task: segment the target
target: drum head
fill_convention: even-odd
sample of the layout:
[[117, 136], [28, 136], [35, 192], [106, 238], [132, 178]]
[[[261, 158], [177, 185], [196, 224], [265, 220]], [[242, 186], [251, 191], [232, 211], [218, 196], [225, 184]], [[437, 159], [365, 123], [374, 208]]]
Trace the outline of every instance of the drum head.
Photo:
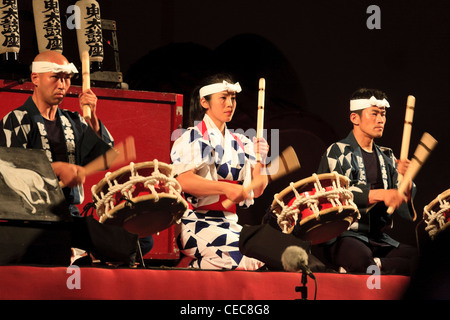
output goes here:
[[[353, 202], [347, 200], [348, 195], [344, 195], [344, 190], [349, 193], [348, 188], [349, 179], [344, 176], [334, 173], [328, 173], [309, 177], [292, 184], [274, 197], [271, 208], [272, 214], [277, 215], [281, 214], [284, 210], [279, 201], [283, 204], [290, 207], [294, 203], [298, 196], [306, 198], [316, 196], [318, 201], [317, 204], [316, 212], [305, 203], [298, 205], [298, 219], [296, 225], [287, 231], [304, 240], [310, 241], [314, 244], [319, 244], [330, 240], [347, 230], [352, 223], [358, 219], [359, 212]], [[325, 193], [333, 191], [340, 197], [341, 205], [331, 203]], [[320, 181], [320, 189], [316, 190], [316, 184]]]
[[323, 243], [336, 237], [348, 229], [351, 224], [355, 221], [358, 213], [352, 206], [344, 206], [340, 213], [337, 208], [331, 208], [326, 210], [322, 210], [318, 219], [314, 216], [309, 216], [305, 219], [302, 219], [294, 229], [293, 234], [298, 237], [304, 240], [311, 241], [312, 245]]
[[[292, 186], [288, 186], [275, 196], [271, 206], [271, 211], [274, 211], [278, 213], [282, 210], [276, 199], [280, 200], [287, 204], [293, 200], [296, 196], [293, 190], [294, 187], [299, 194], [313, 190], [315, 186], [316, 179], [313, 177], [308, 177], [296, 182]], [[347, 188], [349, 181], [345, 176], [341, 175], [337, 175], [333, 173], [326, 173], [317, 175], [318, 178], [322, 187], [325, 188], [332, 186], [334, 180], [339, 179], [341, 186]]]
[[181, 218], [187, 208], [184, 202], [178, 202], [176, 196], [169, 194], [159, 195], [159, 200], [156, 201], [153, 195], [142, 196], [131, 200], [134, 204], [128, 203], [121, 203], [108, 213], [113, 217], [105, 220], [105, 224], [121, 226], [125, 228], [129, 232], [137, 234], [141, 237], [148, 236], [164, 230], [168, 228]]
[[[129, 181], [131, 174], [132, 166], [128, 165], [121, 168], [115, 171], [110, 173], [109, 176], [104, 178], [97, 184], [93, 188], [93, 193], [98, 195], [102, 192], [105, 194], [107, 194], [110, 187], [108, 181], [112, 182], [113, 180], [117, 184], [121, 185]], [[150, 176], [155, 170], [155, 161], [148, 161], [146, 162], [137, 163], [133, 165], [133, 169], [138, 176], [146, 177]], [[171, 166], [162, 162], [158, 162], [158, 170], [163, 174], [168, 177], [172, 177], [171, 172]], [[159, 192], [165, 192], [165, 190], [156, 190]], [[133, 196], [136, 197], [137, 195]]]

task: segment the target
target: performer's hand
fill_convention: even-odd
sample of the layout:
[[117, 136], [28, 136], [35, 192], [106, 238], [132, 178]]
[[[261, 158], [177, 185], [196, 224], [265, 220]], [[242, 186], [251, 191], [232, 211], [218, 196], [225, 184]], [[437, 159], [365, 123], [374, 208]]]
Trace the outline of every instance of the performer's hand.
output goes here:
[[262, 137], [259, 138], [253, 137], [253, 141], [254, 149], [255, 154], [259, 153], [261, 157], [261, 163], [265, 164], [265, 161], [267, 157], [269, 150], [269, 146], [266, 140]]
[[410, 160], [406, 159], [401, 159], [403, 160], [398, 159], [400, 160], [396, 160], [397, 168], [398, 173], [402, 175], [406, 175], [405, 174], [410, 164]]
[[383, 201], [387, 208], [392, 207], [396, 209], [401, 205], [407, 201], [409, 199], [403, 194], [399, 193], [397, 189], [391, 189], [387, 190], [384, 190], [385, 192]]
[[245, 192], [244, 187], [241, 185], [237, 184], [225, 183], [225, 194], [228, 199], [235, 203], [239, 203], [249, 198], [251, 198], [250, 197], [249, 193]]
[[403, 180], [402, 183], [407, 183], [408, 185], [405, 192], [405, 195], [409, 202], [410, 198], [411, 200], [412, 190], [413, 183], [409, 178], [408, 181]]
[[65, 186], [69, 187], [73, 187], [77, 185], [85, 183], [85, 176], [86, 176], [84, 168], [80, 166], [64, 162], [53, 162], [51, 165], [56, 175]]
[[91, 89], [87, 89], [79, 95], [79, 102], [81, 110], [82, 110], [83, 106], [87, 105], [90, 107], [91, 111], [91, 118], [90, 123], [89, 123], [95, 132], [99, 132], [100, 128], [96, 114], [97, 101], [97, 97]]
[[398, 189], [374, 189], [369, 191], [369, 201], [368, 206], [375, 204], [379, 202], [384, 202], [387, 208], [392, 207], [396, 209], [409, 199], [403, 194], [399, 193]]

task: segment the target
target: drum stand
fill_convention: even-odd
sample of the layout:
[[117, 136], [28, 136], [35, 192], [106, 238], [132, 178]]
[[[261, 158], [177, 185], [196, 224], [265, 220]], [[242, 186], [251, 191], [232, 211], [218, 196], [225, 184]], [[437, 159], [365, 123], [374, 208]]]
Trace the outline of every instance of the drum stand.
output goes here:
[[146, 268], [142, 252], [139, 240], [139, 237], [137, 240], [137, 244], [138, 254], [140, 262], [141, 263], [143, 268]]
[[307, 300], [307, 285], [306, 287], [307, 281], [307, 273], [304, 271], [302, 271], [302, 275], [301, 280], [302, 286], [298, 286], [295, 288], [295, 292], [301, 292], [301, 300]]

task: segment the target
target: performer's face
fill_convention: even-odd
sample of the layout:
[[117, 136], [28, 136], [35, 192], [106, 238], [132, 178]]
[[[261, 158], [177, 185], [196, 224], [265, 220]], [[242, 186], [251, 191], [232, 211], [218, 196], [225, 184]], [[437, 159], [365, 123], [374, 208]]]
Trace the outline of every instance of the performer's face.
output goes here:
[[71, 74], [61, 73], [48, 72], [46, 73], [41, 73], [37, 74], [38, 78], [36, 89], [39, 91], [40, 95], [45, 102], [51, 105], [59, 105], [63, 100], [71, 84]]
[[386, 112], [384, 107], [378, 108], [380, 107], [370, 107], [362, 110], [361, 116], [357, 115], [356, 116], [354, 124], [358, 123], [359, 130], [368, 136], [373, 138], [377, 138], [381, 137], [383, 133], [386, 120]]
[[215, 122], [218, 127], [220, 127], [219, 124], [222, 125], [227, 122], [231, 121], [236, 107], [236, 94], [225, 91], [221, 92], [212, 94], [209, 102], [205, 100], [207, 102], [206, 104], [202, 103], [203, 106], [207, 108], [206, 112], [211, 119]]

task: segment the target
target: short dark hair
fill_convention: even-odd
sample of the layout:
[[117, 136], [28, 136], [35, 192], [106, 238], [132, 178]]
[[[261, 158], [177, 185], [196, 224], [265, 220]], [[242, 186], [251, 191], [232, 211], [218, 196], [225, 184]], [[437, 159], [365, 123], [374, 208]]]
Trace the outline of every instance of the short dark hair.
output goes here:
[[376, 89], [360, 88], [352, 94], [350, 100], [363, 99], [370, 99], [373, 95], [376, 99], [381, 100], [386, 99], [387, 101], [387, 96], [383, 91]]
[[[386, 99], [387, 101], [387, 96], [383, 91], [376, 89], [361, 88], [352, 93], [350, 100], [365, 99], [370, 99], [373, 95], [376, 99], [381, 100]], [[350, 114], [355, 113], [361, 116], [363, 110], [357, 110], [353, 111], [350, 111]]]
[[[199, 90], [204, 86], [211, 84], [218, 83], [222, 83], [224, 80], [230, 83], [235, 83], [231, 75], [224, 73], [219, 73], [217, 74], [211, 75], [203, 79], [197, 87], [193, 91], [191, 95], [190, 103], [189, 116], [189, 126], [193, 126], [195, 121], [201, 121], [206, 111], [201, 105], [200, 102]], [[209, 102], [211, 98], [211, 95], [205, 96], [205, 98]]]

